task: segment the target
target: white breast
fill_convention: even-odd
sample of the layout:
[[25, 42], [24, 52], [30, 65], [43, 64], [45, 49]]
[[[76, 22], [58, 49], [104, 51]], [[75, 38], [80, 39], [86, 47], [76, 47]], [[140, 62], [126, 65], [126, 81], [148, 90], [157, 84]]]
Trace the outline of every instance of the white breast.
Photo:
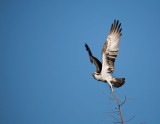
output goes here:
[[108, 73], [104, 72], [106, 73], [101, 73], [102, 77], [102, 79], [107, 81], [107, 82], [112, 80], [113, 76], [112, 77], [111, 73]]

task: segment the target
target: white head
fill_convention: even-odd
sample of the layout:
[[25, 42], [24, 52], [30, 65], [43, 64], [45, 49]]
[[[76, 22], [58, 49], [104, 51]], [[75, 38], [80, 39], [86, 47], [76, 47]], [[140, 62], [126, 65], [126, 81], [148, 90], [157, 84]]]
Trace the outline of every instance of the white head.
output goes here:
[[91, 75], [97, 80], [100, 81], [101, 79], [101, 74], [100, 73], [95, 72]]

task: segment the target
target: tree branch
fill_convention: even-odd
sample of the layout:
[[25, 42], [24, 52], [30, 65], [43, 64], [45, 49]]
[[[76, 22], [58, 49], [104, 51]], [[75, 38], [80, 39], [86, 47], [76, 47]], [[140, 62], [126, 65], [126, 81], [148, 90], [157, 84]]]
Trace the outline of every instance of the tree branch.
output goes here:
[[119, 112], [118, 110], [121, 122], [120, 120], [120, 122], [116, 122], [119, 123], [124, 124], [124, 120], [122, 111], [121, 106], [125, 103], [126, 99], [126, 98], [125, 96], [125, 100], [121, 103], [117, 97], [112, 91], [111, 93], [113, 96], [115, 101], [116, 101], [118, 108]]

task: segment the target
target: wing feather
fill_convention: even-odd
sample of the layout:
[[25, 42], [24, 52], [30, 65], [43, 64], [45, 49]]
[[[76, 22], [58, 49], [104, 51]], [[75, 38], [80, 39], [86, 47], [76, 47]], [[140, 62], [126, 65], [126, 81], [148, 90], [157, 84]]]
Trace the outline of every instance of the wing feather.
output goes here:
[[97, 73], [101, 73], [102, 65], [102, 64], [97, 58], [93, 56], [91, 51], [88, 45], [86, 43], [85, 45], [86, 49], [89, 55], [91, 63], [94, 63], [96, 67], [96, 71]]
[[118, 20], [114, 20], [113, 24], [111, 26], [109, 34], [104, 45], [104, 46], [102, 50], [102, 71], [106, 72], [113, 73], [114, 69], [114, 63], [118, 53], [119, 49], [120, 38], [122, 34], [121, 31], [122, 31], [121, 24]]

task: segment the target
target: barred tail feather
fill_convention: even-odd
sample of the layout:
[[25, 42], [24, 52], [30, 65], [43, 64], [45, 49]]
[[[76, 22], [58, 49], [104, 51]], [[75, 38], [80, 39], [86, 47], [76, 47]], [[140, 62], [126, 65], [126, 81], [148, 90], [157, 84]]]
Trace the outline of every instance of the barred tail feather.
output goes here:
[[121, 87], [124, 83], [125, 85], [125, 78], [113, 78], [115, 79], [111, 81], [112, 85], [117, 88]]

